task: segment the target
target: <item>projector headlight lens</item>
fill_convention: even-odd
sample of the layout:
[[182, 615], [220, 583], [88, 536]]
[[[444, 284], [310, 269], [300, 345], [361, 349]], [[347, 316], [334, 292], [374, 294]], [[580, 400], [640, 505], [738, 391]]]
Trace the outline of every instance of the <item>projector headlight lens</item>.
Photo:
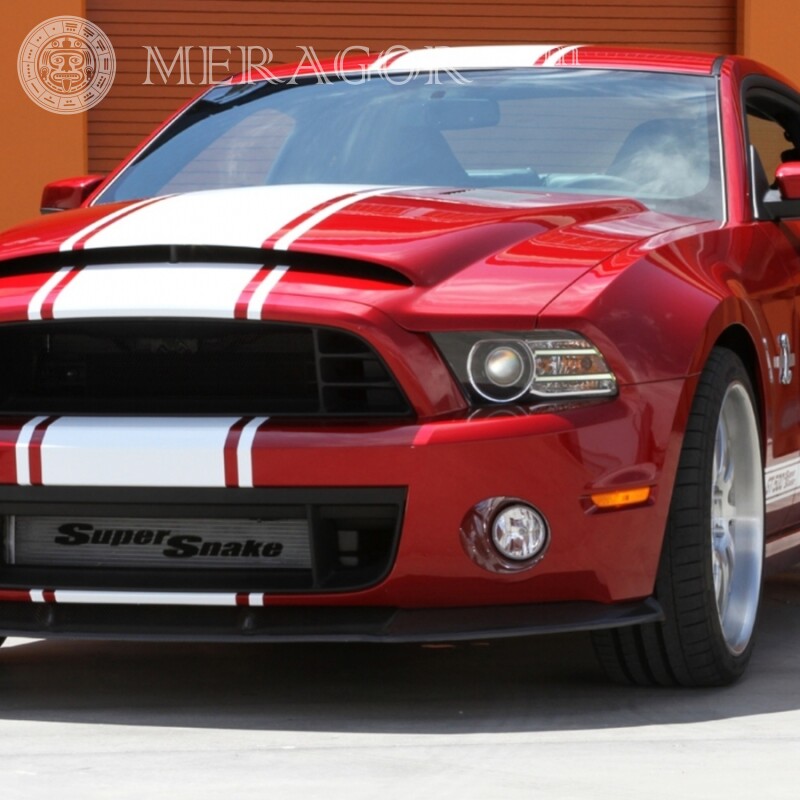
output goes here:
[[524, 341], [516, 340], [485, 339], [478, 342], [472, 347], [467, 360], [467, 369], [471, 387], [482, 398], [495, 402], [510, 402], [523, 396], [529, 389], [533, 373], [533, 363], [531, 354]]
[[525, 370], [524, 360], [514, 348], [505, 346], [500, 346], [493, 349], [487, 356], [484, 363], [484, 369], [487, 377], [495, 386], [506, 387], [515, 385], [523, 375]]

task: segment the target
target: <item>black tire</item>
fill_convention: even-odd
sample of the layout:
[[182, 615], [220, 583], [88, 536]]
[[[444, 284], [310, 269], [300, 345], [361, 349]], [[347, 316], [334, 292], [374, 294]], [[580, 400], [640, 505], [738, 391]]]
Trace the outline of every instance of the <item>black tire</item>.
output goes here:
[[722, 686], [741, 677], [752, 654], [760, 596], [764, 553], [763, 458], [753, 388], [740, 358], [728, 349], [715, 348], [711, 354], [699, 382], [688, 423], [678, 468], [654, 593], [665, 613], [665, 622], [593, 633], [594, 650], [607, 675], [615, 681], [643, 685]]

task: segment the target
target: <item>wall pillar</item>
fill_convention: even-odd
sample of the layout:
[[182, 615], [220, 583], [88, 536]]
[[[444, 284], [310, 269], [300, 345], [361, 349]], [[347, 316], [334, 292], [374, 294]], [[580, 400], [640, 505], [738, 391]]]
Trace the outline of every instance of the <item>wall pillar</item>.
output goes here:
[[740, 4], [740, 52], [744, 55], [759, 61], [775, 69], [800, 87], [800, 50], [797, 46], [798, 31], [800, 31], [800, 2], [796, 0], [739, 0]]
[[37, 215], [43, 184], [56, 179], [84, 174], [87, 168], [86, 113], [67, 115], [53, 113], [39, 107], [25, 93], [18, 80], [17, 63], [19, 49], [31, 29], [48, 18], [59, 16], [85, 17], [85, 0], [38, 0], [34, 3], [4, 4], [3, 24], [0, 28], [0, 106], [2, 110], [2, 178], [4, 185], [0, 191], [0, 230]]

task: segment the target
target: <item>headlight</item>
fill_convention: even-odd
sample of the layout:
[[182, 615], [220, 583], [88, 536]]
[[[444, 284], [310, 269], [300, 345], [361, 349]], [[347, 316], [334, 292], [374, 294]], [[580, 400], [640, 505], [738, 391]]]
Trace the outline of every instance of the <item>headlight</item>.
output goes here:
[[524, 342], [516, 340], [494, 339], [485, 339], [474, 344], [467, 357], [467, 375], [471, 386], [480, 397], [493, 401], [510, 402], [518, 399], [528, 392], [533, 376], [533, 362], [530, 351]]
[[541, 397], [613, 396], [617, 391], [616, 379], [599, 350], [584, 337], [570, 331], [544, 331], [527, 334], [511, 333], [456, 333], [434, 334], [433, 338], [461, 383], [475, 402], [505, 403]]

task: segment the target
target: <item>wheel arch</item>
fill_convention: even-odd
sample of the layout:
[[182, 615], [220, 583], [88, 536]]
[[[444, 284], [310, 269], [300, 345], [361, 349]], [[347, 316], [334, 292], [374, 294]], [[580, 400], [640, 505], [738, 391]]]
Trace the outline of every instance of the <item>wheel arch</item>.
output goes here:
[[762, 453], [765, 446], [767, 430], [767, 418], [766, 411], [768, 400], [766, 393], [767, 388], [764, 380], [763, 369], [759, 351], [744, 324], [737, 323], [729, 326], [720, 334], [714, 343], [713, 347], [722, 347], [736, 354], [741, 360], [750, 379], [753, 389], [757, 415], [762, 433]]
[[[756, 411], [762, 439], [762, 454], [768, 440], [772, 438], [774, 423], [770, 410], [774, 405], [776, 389], [772, 372], [770, 341], [774, 341], [766, 315], [759, 305], [734, 294], [730, 294], [719, 302], [705, 320], [705, 334], [698, 337], [698, 344], [691, 358], [688, 376], [700, 376], [714, 348], [721, 347], [734, 353], [740, 358], [751, 382], [756, 406]], [[691, 391], [690, 404], [694, 394], [694, 385]]]

